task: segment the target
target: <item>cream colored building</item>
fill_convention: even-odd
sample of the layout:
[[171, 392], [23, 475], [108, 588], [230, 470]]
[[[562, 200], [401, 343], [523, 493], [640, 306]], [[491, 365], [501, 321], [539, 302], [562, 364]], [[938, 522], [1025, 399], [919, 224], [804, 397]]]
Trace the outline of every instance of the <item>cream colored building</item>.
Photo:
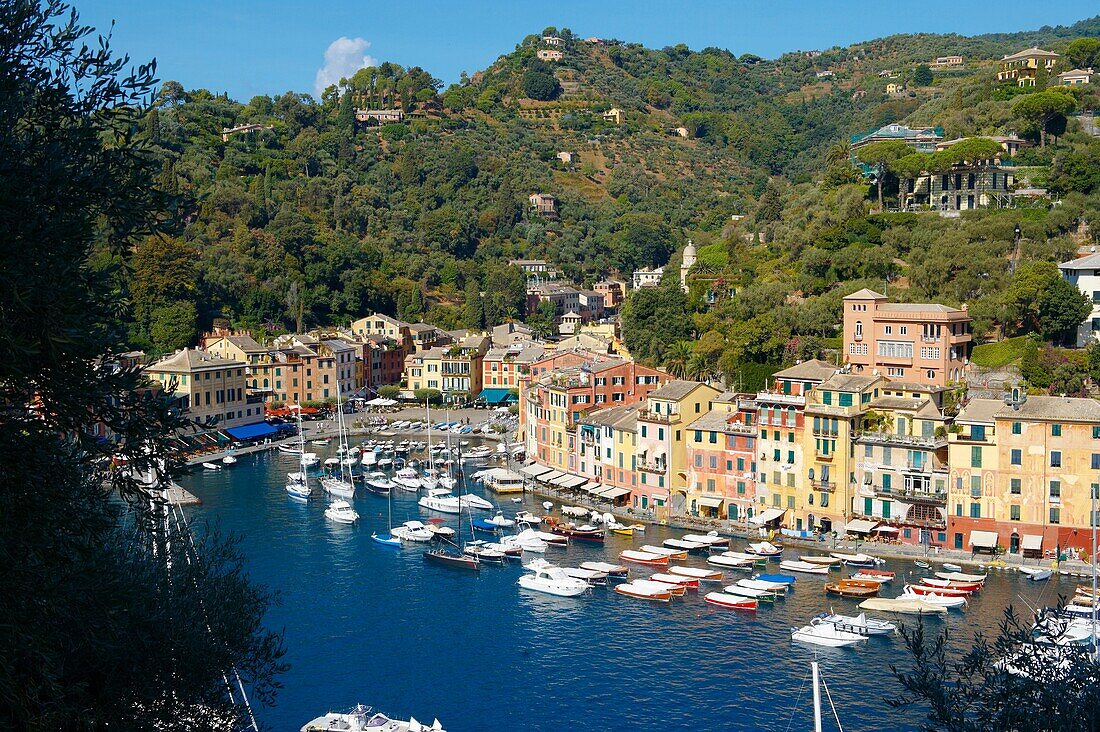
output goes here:
[[212, 427], [220, 429], [259, 422], [264, 419], [265, 410], [262, 399], [250, 398], [247, 393], [246, 363], [216, 356], [199, 349], [184, 349], [147, 368], [148, 377], [174, 396], [187, 418], [203, 424], [210, 422]]

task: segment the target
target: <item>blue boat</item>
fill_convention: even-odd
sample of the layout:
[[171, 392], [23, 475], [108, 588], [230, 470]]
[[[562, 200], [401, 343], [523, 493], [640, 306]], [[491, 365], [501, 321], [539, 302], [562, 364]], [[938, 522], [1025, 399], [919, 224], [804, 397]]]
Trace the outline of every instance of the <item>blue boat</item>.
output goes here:
[[387, 546], [400, 548], [402, 545], [401, 540], [389, 534], [384, 534], [380, 535], [372, 532], [371, 539], [377, 543]]
[[753, 577], [759, 580], [776, 583], [781, 583], [789, 585], [793, 584], [796, 580], [795, 576], [783, 574], [758, 574]]
[[472, 525], [475, 530], [493, 534], [497, 534], [501, 528], [500, 526], [484, 519], [476, 519], [472, 521]]

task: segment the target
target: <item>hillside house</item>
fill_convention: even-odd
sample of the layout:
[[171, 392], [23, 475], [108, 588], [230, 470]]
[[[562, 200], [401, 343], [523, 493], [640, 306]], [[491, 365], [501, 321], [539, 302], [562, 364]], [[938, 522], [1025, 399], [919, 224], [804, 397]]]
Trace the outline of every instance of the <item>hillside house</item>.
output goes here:
[[1075, 69], [1058, 74], [1055, 78], [1055, 83], [1060, 86], [1075, 86], [1091, 84], [1095, 73], [1091, 67], [1086, 69]]
[[564, 57], [564, 53], [562, 51], [555, 49], [539, 49], [535, 55], [542, 61], [551, 62], [561, 61]]
[[930, 127], [920, 128], [911, 128], [902, 124], [894, 123], [863, 134], [855, 134], [850, 137], [850, 149], [855, 160], [855, 151], [864, 146], [871, 143], [886, 140], [902, 140], [917, 152], [926, 153], [935, 152], [936, 145], [944, 139], [943, 129]]
[[567, 151], [562, 151], [557, 153], [556, 158], [566, 165], [576, 165], [579, 161], [579, 157], [576, 153]]
[[615, 106], [602, 114], [603, 121], [611, 122], [617, 125], [623, 124], [625, 120], [625, 112], [621, 109], [616, 107]]
[[529, 203], [530, 209], [536, 214], [548, 218], [557, 218], [558, 214], [555, 198], [549, 194], [537, 193], [529, 195]]
[[545, 260], [537, 259], [515, 259], [509, 261], [509, 266], [515, 266], [520, 268], [526, 277], [529, 284], [547, 281], [553, 281], [558, 279], [560, 273], [555, 266]]
[[268, 130], [272, 130], [274, 126], [268, 125], [266, 126], [254, 123], [250, 123], [235, 126], [231, 128], [222, 128], [221, 135], [222, 142], [228, 142], [230, 136], [253, 133], [259, 131]]
[[1059, 54], [1034, 47], [1013, 54], [1004, 56], [1001, 61], [997, 77], [998, 82], [1015, 82], [1018, 87], [1036, 87], [1036, 78], [1040, 70], [1051, 73], [1060, 58]]
[[622, 304], [624, 297], [624, 283], [616, 280], [605, 280], [594, 283], [593, 290], [604, 298], [604, 307], [608, 309], [613, 309], [618, 307]]
[[379, 124], [384, 124], [401, 123], [404, 118], [404, 112], [400, 109], [381, 109], [377, 110], [367, 109], [356, 109], [355, 116], [357, 122], [362, 123], [373, 121]]
[[681, 126], [672, 129], [672, 133], [682, 138], [686, 138], [690, 137], [690, 131], [685, 127]]
[[562, 38], [555, 36], [542, 36], [542, 43], [545, 45], [559, 48], [564, 46], [564, 41]]
[[824, 70], [816, 72], [816, 79], [822, 79], [831, 78], [835, 76], [834, 72], [830, 70]]
[[1100, 253], [1092, 251], [1085, 255], [1059, 265], [1063, 278], [1075, 286], [1093, 303], [1090, 315], [1077, 329], [1076, 345], [1081, 348], [1100, 338]]
[[659, 267], [652, 269], [643, 268], [634, 271], [632, 278], [632, 289], [637, 290], [643, 287], [654, 287], [659, 285], [664, 273], [664, 267]]
[[929, 65], [931, 69], [957, 68], [964, 65], [964, 58], [960, 55], [949, 55], [935, 58]]
[[892, 82], [886, 85], [886, 94], [890, 96], [895, 96], [904, 93], [905, 89], [904, 85]]

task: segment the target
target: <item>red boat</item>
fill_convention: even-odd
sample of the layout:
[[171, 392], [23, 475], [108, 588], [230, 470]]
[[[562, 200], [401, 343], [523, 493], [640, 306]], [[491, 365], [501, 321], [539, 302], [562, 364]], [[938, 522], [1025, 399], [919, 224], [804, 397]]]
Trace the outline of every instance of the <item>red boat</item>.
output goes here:
[[933, 594], [945, 597], [967, 597], [971, 591], [953, 588], [936, 587], [921, 585], [905, 585], [905, 592], [920, 595], [931, 595]]
[[968, 582], [952, 580], [945, 580], [934, 578], [924, 578], [920, 581], [923, 585], [940, 588], [963, 590], [970, 592], [975, 592], [983, 588], [983, 583], [979, 582]]
[[707, 603], [728, 609], [752, 612], [757, 609], [757, 600], [750, 598], [746, 598], [732, 595], [722, 592], [713, 592], [707, 594], [704, 599]]
[[619, 559], [626, 562], [651, 565], [667, 565], [670, 559], [666, 556], [648, 553], [649, 552], [630, 550], [625, 550], [619, 554]]
[[697, 590], [699, 586], [699, 579], [662, 573], [658, 573], [649, 577], [650, 580], [663, 583], [687, 588]]
[[870, 577], [881, 577], [888, 580], [891, 580], [895, 578], [895, 573], [891, 571], [881, 570], [869, 568], [861, 568], [858, 573]]

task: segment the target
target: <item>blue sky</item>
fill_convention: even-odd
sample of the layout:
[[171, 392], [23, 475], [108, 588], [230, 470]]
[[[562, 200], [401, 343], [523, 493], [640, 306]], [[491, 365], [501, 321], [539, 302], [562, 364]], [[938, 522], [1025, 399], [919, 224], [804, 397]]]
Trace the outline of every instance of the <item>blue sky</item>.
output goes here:
[[1048, 6], [1031, 0], [925, 0], [920, 3], [818, 0], [663, 0], [551, 0], [451, 1], [397, 0], [321, 0], [313, 2], [238, 0], [73, 0], [84, 22], [105, 31], [115, 20], [114, 47], [142, 61], [157, 57], [160, 78], [178, 80], [187, 88], [204, 87], [246, 101], [255, 94], [278, 94], [288, 90], [312, 93], [328, 52], [327, 75], [337, 75], [372, 59], [421, 66], [447, 83], [456, 81], [461, 71], [475, 72], [507, 52], [528, 33], [537, 33], [547, 26], [565, 26], [582, 36], [612, 37], [656, 47], [685, 43], [693, 49], [715, 46], [772, 58], [788, 50], [826, 48], [899, 32], [958, 32], [966, 35], [1031, 29], [1047, 25], [1069, 24], [1099, 12], [1095, 0], [1065, 0]]

